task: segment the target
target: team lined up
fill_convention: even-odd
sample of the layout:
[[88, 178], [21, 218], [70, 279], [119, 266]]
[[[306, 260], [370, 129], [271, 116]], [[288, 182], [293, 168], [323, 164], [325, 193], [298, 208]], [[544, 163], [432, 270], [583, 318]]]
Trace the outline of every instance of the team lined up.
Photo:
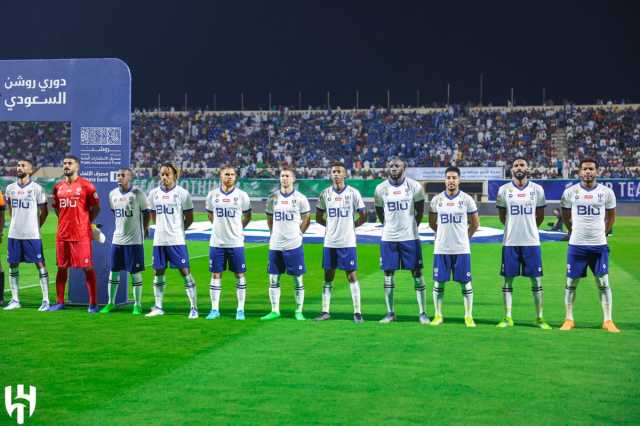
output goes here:
[[[428, 200], [421, 185], [405, 175], [405, 162], [396, 158], [388, 162], [388, 178], [375, 189], [375, 212], [383, 226], [380, 248], [380, 262], [384, 275], [384, 296], [387, 313], [379, 322], [387, 324], [396, 320], [394, 305], [394, 275], [397, 270], [411, 270], [415, 288], [419, 323], [437, 326], [443, 323], [442, 306], [445, 284], [452, 279], [462, 285], [465, 326], [474, 327], [470, 240], [479, 226], [477, 207], [472, 197], [460, 190], [460, 170], [452, 165], [445, 172], [445, 190], [429, 202], [429, 225], [435, 232], [433, 267], [433, 300], [436, 313], [431, 321], [427, 315], [422, 253], [418, 230]], [[40, 311], [64, 309], [64, 291], [69, 267], [85, 269], [90, 313], [98, 312], [91, 240], [96, 232], [91, 223], [99, 213], [99, 199], [94, 186], [78, 174], [80, 164], [76, 157], [68, 154], [63, 161], [64, 178], [53, 189], [53, 207], [59, 218], [56, 242], [56, 305], [48, 306], [48, 279], [39, 231], [47, 216], [46, 197], [42, 188], [29, 178], [32, 166], [28, 160], [18, 161], [18, 181], [7, 187], [6, 196], [11, 216], [8, 245], [12, 299], [6, 310], [19, 309], [19, 262], [35, 263], [39, 270], [43, 299]], [[118, 185], [109, 195], [109, 204], [115, 219], [108, 290], [109, 302], [100, 312], [107, 313], [114, 309], [121, 270], [132, 276], [135, 315], [141, 315], [142, 272], [144, 268], [143, 242], [151, 220], [156, 224], [153, 241], [154, 305], [146, 317], [162, 316], [166, 267], [178, 269], [183, 279], [190, 306], [188, 318], [199, 318], [194, 280], [190, 270], [184, 231], [193, 223], [193, 203], [189, 193], [177, 184], [178, 171], [171, 163], [164, 163], [160, 169], [160, 186], [146, 194], [131, 185], [132, 171], [121, 169], [117, 175]], [[597, 183], [597, 165], [594, 160], [583, 160], [580, 166], [580, 183], [567, 188], [562, 197], [563, 219], [571, 234], [567, 256], [566, 317], [562, 330], [574, 328], [573, 309], [577, 284], [590, 267], [598, 285], [604, 318], [603, 328], [611, 332], [619, 331], [611, 319], [612, 296], [608, 281], [608, 249], [606, 237], [615, 220], [615, 196], [609, 188]], [[514, 277], [525, 276], [531, 281], [536, 313], [535, 323], [542, 329], [551, 329], [543, 316], [542, 261], [538, 228], [544, 218], [545, 196], [542, 187], [528, 180], [528, 163], [519, 157], [512, 164], [513, 180], [500, 188], [497, 199], [499, 218], [505, 226], [501, 263], [505, 316], [496, 326], [503, 328], [513, 326], [511, 309]], [[357, 273], [356, 228], [365, 222], [365, 204], [359, 192], [345, 182], [346, 170], [343, 164], [334, 163], [330, 170], [332, 185], [320, 194], [316, 210], [316, 222], [326, 227], [323, 254], [324, 283], [322, 289], [322, 311], [316, 320], [330, 320], [330, 301], [336, 270], [344, 270], [351, 291], [355, 323], [363, 322]], [[236, 172], [230, 165], [220, 168], [220, 186], [209, 193], [206, 200], [206, 209], [213, 228], [210, 243], [210, 295], [212, 308], [206, 319], [219, 318], [222, 273], [227, 269], [235, 274], [237, 301], [236, 319], [243, 320], [247, 286], [243, 230], [251, 220], [251, 204], [248, 195], [236, 186]], [[305, 263], [302, 237], [310, 223], [311, 209], [306, 197], [294, 189], [295, 175], [293, 169], [283, 168], [280, 173], [280, 188], [267, 199], [266, 212], [270, 232], [268, 269], [271, 310], [262, 320], [272, 320], [280, 317], [280, 278], [284, 273], [293, 277], [295, 286], [295, 318], [303, 321]]]

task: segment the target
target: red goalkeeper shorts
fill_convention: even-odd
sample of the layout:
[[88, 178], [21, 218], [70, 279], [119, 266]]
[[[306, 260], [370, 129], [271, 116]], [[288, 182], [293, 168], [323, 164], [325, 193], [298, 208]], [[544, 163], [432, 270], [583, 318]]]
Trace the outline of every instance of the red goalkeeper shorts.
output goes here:
[[92, 254], [92, 241], [88, 240], [83, 241], [56, 241], [56, 250], [57, 266], [60, 268], [82, 268], [93, 267]]

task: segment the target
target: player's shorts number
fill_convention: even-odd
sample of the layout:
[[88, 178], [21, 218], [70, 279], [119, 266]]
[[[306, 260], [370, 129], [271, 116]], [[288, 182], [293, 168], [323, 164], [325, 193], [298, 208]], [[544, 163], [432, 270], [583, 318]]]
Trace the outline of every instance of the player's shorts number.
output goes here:
[[531, 206], [515, 205], [511, 205], [510, 208], [510, 214], [515, 216], [516, 215], [529, 215], [533, 213], [533, 207]]

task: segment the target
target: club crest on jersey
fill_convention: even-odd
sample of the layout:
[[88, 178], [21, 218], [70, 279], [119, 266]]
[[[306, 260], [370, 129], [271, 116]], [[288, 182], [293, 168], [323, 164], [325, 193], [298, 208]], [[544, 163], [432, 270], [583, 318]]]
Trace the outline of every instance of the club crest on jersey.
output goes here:
[[464, 204], [464, 201], [463, 200], [459, 200], [458, 202], [458, 206], [459, 208], [463, 208]]
[[603, 200], [604, 194], [605, 193], [599, 192], [597, 195], [598, 201], [602, 202], [601, 201]]

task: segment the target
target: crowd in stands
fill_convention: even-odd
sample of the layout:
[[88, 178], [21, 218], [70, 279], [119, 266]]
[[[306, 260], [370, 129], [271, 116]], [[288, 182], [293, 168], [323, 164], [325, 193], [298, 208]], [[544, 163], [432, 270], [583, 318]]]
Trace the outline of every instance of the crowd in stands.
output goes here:
[[[242, 176], [248, 178], [275, 177], [279, 166], [285, 163], [295, 166], [299, 177], [317, 178], [326, 177], [329, 164], [336, 160], [344, 162], [353, 178], [369, 179], [383, 176], [385, 164], [390, 157], [401, 156], [410, 167], [475, 166], [507, 166], [511, 159], [520, 156], [530, 159], [533, 178], [575, 177], [578, 163], [583, 157], [596, 157], [603, 166], [601, 173], [607, 177], [640, 177], [640, 110], [632, 107], [617, 109], [604, 105], [597, 107], [564, 107], [522, 110], [503, 108], [466, 109], [459, 107], [422, 112], [373, 108], [367, 110], [291, 111], [222, 114], [198, 111], [182, 113], [156, 112], [135, 112], [132, 116], [132, 165], [140, 177], [155, 175], [160, 161], [174, 161], [187, 177], [213, 177], [221, 164], [230, 163], [238, 167]], [[33, 154], [35, 162], [40, 165], [59, 165], [64, 154], [68, 150], [69, 126], [63, 123], [0, 123], [0, 148], [3, 152], [2, 165], [7, 166], [10, 159], [25, 153]]]

